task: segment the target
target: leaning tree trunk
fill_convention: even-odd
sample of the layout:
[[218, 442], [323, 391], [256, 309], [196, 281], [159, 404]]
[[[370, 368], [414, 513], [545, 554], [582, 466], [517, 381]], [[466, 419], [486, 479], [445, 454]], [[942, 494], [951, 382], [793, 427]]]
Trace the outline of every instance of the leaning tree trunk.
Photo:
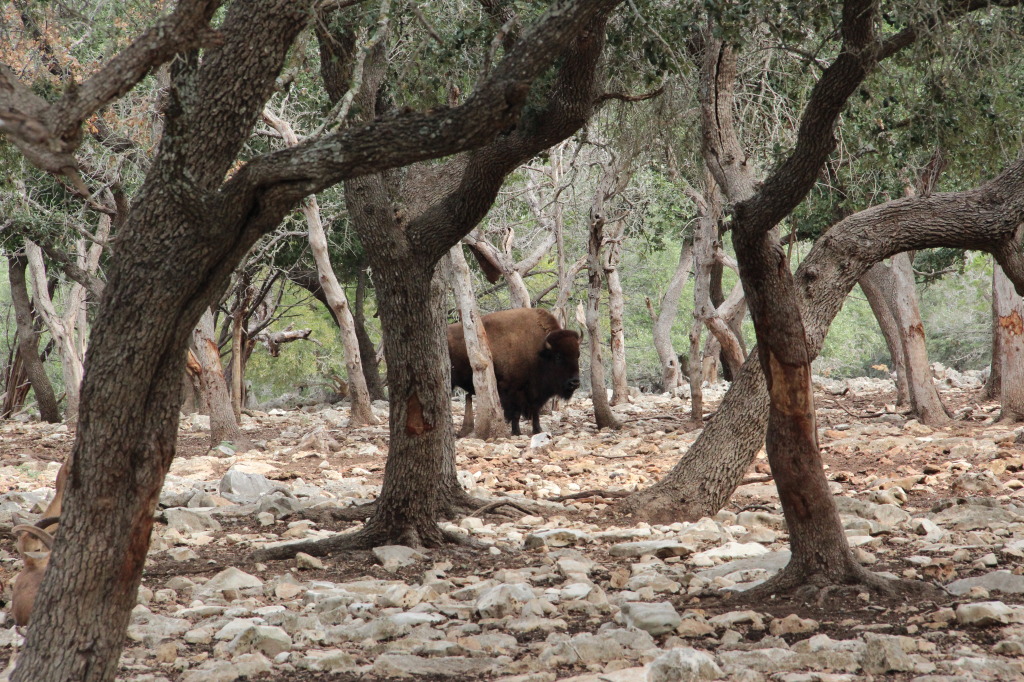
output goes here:
[[1001, 267], [996, 265], [994, 269], [994, 303], [996, 307], [999, 342], [999, 357], [992, 360], [993, 370], [998, 363], [1000, 370], [1000, 395], [1001, 411], [1000, 420], [1006, 422], [1017, 422], [1024, 421], [1024, 302]]
[[892, 303], [894, 314], [898, 322], [907, 376], [907, 381], [912, 412], [921, 423], [938, 426], [948, 423], [950, 418], [938, 394], [928, 360], [924, 329], [917, 301], [917, 295], [912, 266], [912, 257], [902, 252], [891, 259], [891, 271], [893, 276]]
[[909, 400], [909, 389], [903, 352], [903, 346], [900, 335], [899, 325], [890, 302], [891, 293], [893, 288], [891, 271], [883, 264], [879, 263], [870, 268], [859, 280], [859, 284], [870, 306], [885, 340], [889, 351], [893, 371], [896, 375], [897, 405], [905, 405]]
[[248, 437], [241, 431], [234, 407], [233, 397], [229, 392], [218, 346], [214, 338], [215, 334], [213, 315], [208, 308], [203, 314], [193, 331], [193, 344], [199, 364], [199, 376], [205, 404], [208, 408], [210, 419], [210, 448], [214, 447], [223, 442], [230, 442], [238, 451], [247, 450], [250, 445]]
[[470, 271], [460, 242], [449, 251], [453, 274], [452, 279], [461, 314], [467, 352], [473, 375], [474, 397], [467, 396], [467, 405], [461, 435], [465, 437], [468, 425], [476, 438], [485, 439], [510, 436], [510, 428], [502, 411], [492, 359], [486, 333], [472, 288]]
[[[25, 370], [35, 395], [41, 419], [51, 423], [59, 423], [61, 419], [54, 391], [39, 355], [38, 344], [39, 334], [35, 327], [32, 310], [33, 306], [28, 294], [26, 276], [27, 259], [23, 254], [16, 253], [8, 255], [8, 265], [12, 302], [16, 317], [18, 344], [18, 352], [21, 356]], [[12, 390], [16, 387], [11, 386], [8, 390]]]
[[[379, 423], [372, 411], [369, 392], [363, 372], [359, 342], [355, 329], [355, 323], [347, 298], [334, 273], [329, 257], [327, 240], [322, 221], [318, 203], [315, 196], [309, 196], [301, 206], [308, 228], [308, 238], [319, 276], [319, 282], [338, 324], [345, 358], [351, 404], [351, 423], [356, 426]], [[268, 108], [263, 111], [263, 118], [280, 133], [290, 147], [300, 143], [294, 131], [287, 122], [273, 114]]]
[[679, 260], [660, 303], [658, 312], [655, 316], [649, 298], [647, 301], [648, 309], [654, 319], [653, 342], [658, 355], [662, 373], [662, 384], [666, 392], [674, 393], [682, 383], [682, 373], [678, 357], [672, 343], [671, 332], [678, 313], [679, 302], [691, 269], [693, 248], [689, 242], [684, 242], [680, 249]]

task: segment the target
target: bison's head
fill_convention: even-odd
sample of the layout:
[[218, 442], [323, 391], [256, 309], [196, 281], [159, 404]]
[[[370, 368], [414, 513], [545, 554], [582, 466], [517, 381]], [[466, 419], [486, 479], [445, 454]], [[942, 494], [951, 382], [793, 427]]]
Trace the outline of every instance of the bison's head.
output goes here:
[[555, 384], [553, 388], [557, 394], [566, 399], [571, 398], [572, 394], [580, 385], [579, 371], [580, 337], [576, 331], [562, 329], [550, 333], [546, 336], [544, 345], [540, 353], [543, 369], [546, 374], [544, 379]]

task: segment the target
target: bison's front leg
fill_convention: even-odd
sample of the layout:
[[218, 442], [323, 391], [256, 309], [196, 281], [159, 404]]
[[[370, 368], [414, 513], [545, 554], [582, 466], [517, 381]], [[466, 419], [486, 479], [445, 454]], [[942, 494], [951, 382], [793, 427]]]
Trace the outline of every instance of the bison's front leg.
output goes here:
[[510, 418], [511, 426], [511, 434], [514, 436], [522, 436], [519, 423], [520, 419], [520, 416], [518, 412], [512, 414]]
[[540, 409], [532, 410], [532, 431], [533, 435], [543, 432], [540, 424], [539, 417]]

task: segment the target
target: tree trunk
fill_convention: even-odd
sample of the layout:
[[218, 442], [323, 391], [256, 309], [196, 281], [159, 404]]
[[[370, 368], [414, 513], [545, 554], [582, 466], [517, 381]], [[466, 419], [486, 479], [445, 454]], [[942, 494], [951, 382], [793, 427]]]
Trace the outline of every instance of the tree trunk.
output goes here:
[[[691, 243], [685, 241], [680, 248], [679, 260], [660, 303], [653, 330], [653, 343], [658, 354], [662, 372], [662, 382], [664, 390], [673, 394], [682, 383], [682, 373], [678, 357], [672, 343], [671, 332], [678, 314], [679, 301], [693, 262], [693, 248]], [[648, 299], [648, 308], [652, 308]]]
[[484, 440], [497, 437], [509, 437], [510, 429], [502, 411], [489, 343], [473, 291], [470, 271], [460, 242], [449, 251], [453, 274], [452, 279], [461, 314], [467, 353], [473, 372], [474, 397], [467, 396], [467, 410], [464, 416], [463, 433], [468, 423], [473, 425], [473, 436]]
[[[51, 423], [59, 423], [61, 419], [54, 390], [39, 356], [38, 343], [39, 335], [33, 319], [33, 306], [28, 294], [26, 278], [27, 258], [22, 254], [15, 253], [8, 256], [8, 265], [12, 302], [16, 317], [18, 344], [18, 352], [35, 395], [41, 419]], [[8, 390], [13, 391], [17, 387], [9, 386]]]
[[79, 413], [80, 391], [84, 370], [82, 357], [78, 355], [78, 345], [74, 337], [74, 325], [68, 323], [77, 319], [78, 311], [74, 304], [85, 302], [69, 295], [69, 304], [63, 317], [58, 314], [47, 290], [46, 269], [40, 248], [34, 243], [26, 242], [26, 250], [39, 312], [56, 343], [62, 369], [66, 402], [65, 411], [65, 419], [69, 422], [75, 422]]
[[891, 371], [896, 373], [897, 405], [906, 405], [909, 400], [909, 389], [903, 352], [903, 344], [901, 340], [899, 326], [890, 303], [893, 287], [891, 271], [883, 263], [877, 263], [860, 278], [858, 282], [870, 306], [886, 342], [892, 365]]
[[917, 301], [916, 286], [912, 269], [912, 260], [910, 254], [902, 253], [891, 258], [891, 271], [893, 276], [892, 303], [894, 314], [899, 324], [911, 407], [914, 415], [921, 423], [938, 426], [948, 423], [950, 418], [939, 397], [928, 360], [924, 330]]
[[199, 364], [199, 376], [203, 394], [203, 401], [207, 407], [210, 418], [210, 448], [214, 447], [223, 442], [229, 442], [239, 451], [248, 450], [250, 445], [248, 437], [241, 431], [237, 414], [234, 409], [234, 399], [227, 386], [219, 349], [214, 338], [215, 333], [213, 314], [208, 308], [203, 314], [193, 331], [193, 344]]
[[[355, 426], [379, 423], [372, 411], [369, 392], [363, 372], [360, 349], [352, 313], [346, 296], [335, 275], [329, 259], [327, 240], [323, 227], [318, 203], [315, 196], [311, 196], [302, 203], [302, 211], [307, 223], [309, 242], [319, 275], [319, 283], [326, 296], [339, 327], [345, 358], [351, 404], [351, 423]], [[281, 134], [289, 146], [296, 146], [299, 141], [294, 131], [287, 122], [265, 109], [262, 117]]]
[[231, 317], [232, 332], [231, 357], [231, 369], [230, 376], [231, 382], [230, 401], [235, 421], [240, 423], [241, 419], [243, 400], [242, 392], [243, 380], [242, 362], [243, 350], [243, 335], [245, 311], [245, 306], [240, 304], [236, 309]]
[[603, 288], [601, 254], [603, 235], [604, 218], [599, 212], [592, 209], [588, 246], [588, 295], [585, 319], [590, 349], [590, 372], [592, 401], [597, 428], [619, 429], [621, 425], [611, 412], [605, 382], [605, 372], [601, 350], [600, 313], [600, 301]]
[[0, 419], [7, 419], [17, 413], [23, 406], [31, 389], [31, 385], [22, 355], [16, 345], [10, 354], [9, 361], [4, 370], [4, 385], [3, 402], [0, 408]]
[[[1001, 267], [994, 266], [994, 298], [998, 320], [999, 348], [1000, 354], [998, 360], [1000, 368], [1001, 386], [1000, 395], [1001, 411], [1000, 420], [1006, 422], [1017, 422], [1024, 421], [1024, 302]], [[993, 368], [998, 362], [994, 359]]]
[[353, 318], [359, 346], [360, 359], [362, 363], [364, 377], [371, 400], [386, 400], [387, 396], [383, 388], [379, 372], [376, 349], [366, 329], [365, 308], [365, 301], [367, 285], [367, 269], [365, 264], [361, 264], [358, 271], [355, 304], [353, 308]]
[[624, 298], [618, 266], [621, 256], [621, 240], [624, 234], [625, 224], [624, 220], [618, 220], [614, 232], [609, 239], [610, 243], [604, 265], [609, 295], [609, 312], [612, 364], [612, 384], [613, 392], [611, 405], [626, 403], [630, 400], [626, 366], [624, 320]]
[[689, 345], [688, 366], [691, 406], [691, 421], [699, 426], [703, 420], [703, 390], [704, 376], [703, 357], [701, 349], [701, 337], [704, 325], [699, 319], [693, 321], [689, 335]]
[[981, 392], [982, 397], [987, 400], [997, 400], [1002, 392], [1001, 333], [998, 310], [996, 273], [1001, 269], [997, 262], [993, 262], [992, 303], [991, 307], [992, 325], [992, 337], [990, 361], [990, 373]]

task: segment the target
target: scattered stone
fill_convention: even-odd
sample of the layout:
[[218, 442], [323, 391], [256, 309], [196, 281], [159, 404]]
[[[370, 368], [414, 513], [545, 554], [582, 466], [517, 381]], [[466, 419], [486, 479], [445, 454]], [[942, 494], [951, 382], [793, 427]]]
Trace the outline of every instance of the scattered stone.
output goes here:
[[621, 611], [626, 624], [647, 632], [653, 637], [673, 631], [681, 624], [681, 619], [672, 604], [668, 602], [650, 603], [630, 602], [623, 605]]
[[399, 545], [377, 547], [372, 550], [374, 554], [386, 570], [393, 572], [400, 568], [411, 565], [417, 562], [425, 561], [429, 558], [422, 553], [408, 547]]
[[647, 679], [651, 682], [691, 682], [699, 680], [715, 680], [720, 679], [725, 675], [715, 661], [708, 653], [688, 647], [674, 649], [660, 656], [650, 664]]

